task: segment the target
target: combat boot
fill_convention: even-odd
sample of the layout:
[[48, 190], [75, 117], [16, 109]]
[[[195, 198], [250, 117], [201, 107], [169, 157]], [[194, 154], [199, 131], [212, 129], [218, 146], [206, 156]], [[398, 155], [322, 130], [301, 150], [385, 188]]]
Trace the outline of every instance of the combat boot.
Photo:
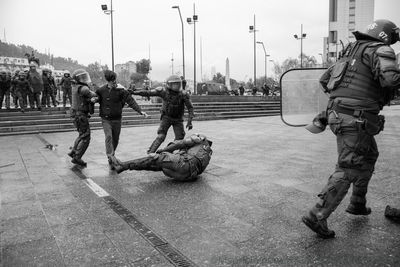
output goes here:
[[328, 228], [326, 219], [319, 220], [318, 221], [316, 216], [311, 212], [306, 216], [303, 216], [302, 219], [303, 223], [313, 231], [319, 235], [317, 236], [319, 236], [325, 239], [334, 238], [336, 233]]
[[87, 166], [87, 163], [81, 159], [80, 158], [76, 158], [76, 157], [74, 158], [70, 161], [74, 164], [75, 164], [85, 167]]
[[122, 172], [130, 169], [130, 163], [132, 162], [128, 161], [126, 162], [119, 162], [121, 163], [115, 166], [114, 167], [115, 170], [118, 174]]
[[72, 158], [76, 157], [74, 156], [76, 155], [74, 150], [72, 150], [68, 153], [67, 154], [68, 156]]
[[345, 211], [351, 214], [356, 215], [369, 215], [371, 212], [371, 208], [366, 206], [362, 204], [354, 204], [350, 203], [346, 209]]
[[387, 204], [384, 215], [388, 218], [396, 219], [400, 219], [400, 209], [398, 209], [391, 207], [388, 205]]

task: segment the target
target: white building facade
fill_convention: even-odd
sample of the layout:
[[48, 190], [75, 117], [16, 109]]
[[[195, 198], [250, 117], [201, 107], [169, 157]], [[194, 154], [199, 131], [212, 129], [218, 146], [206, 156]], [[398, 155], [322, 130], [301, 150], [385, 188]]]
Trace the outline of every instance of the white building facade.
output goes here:
[[374, 19], [374, 0], [329, 0], [329, 32], [327, 42], [324, 42], [324, 49], [325, 53], [324, 58], [327, 57], [332, 60], [336, 60], [338, 53], [342, 48], [341, 42], [345, 45], [350, 42], [353, 42], [355, 39], [352, 33], [354, 31], [365, 31], [367, 25], [371, 24]]

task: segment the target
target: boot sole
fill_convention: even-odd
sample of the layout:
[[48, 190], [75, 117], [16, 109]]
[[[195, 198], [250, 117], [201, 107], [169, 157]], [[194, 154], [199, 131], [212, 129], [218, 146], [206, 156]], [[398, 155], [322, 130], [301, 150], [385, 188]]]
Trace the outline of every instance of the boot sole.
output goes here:
[[320, 233], [316, 227], [315, 228], [315, 223], [311, 221], [305, 216], [302, 217], [302, 222], [309, 228], [314, 232], [318, 234], [319, 237], [326, 239], [334, 238], [335, 236], [335, 232], [331, 232], [333, 233], [328, 235]]
[[367, 212], [360, 212], [349, 209], [346, 209], [345, 211], [350, 214], [355, 215], [366, 215], [364, 216], [371, 214], [372, 211], [370, 210], [365, 211]]

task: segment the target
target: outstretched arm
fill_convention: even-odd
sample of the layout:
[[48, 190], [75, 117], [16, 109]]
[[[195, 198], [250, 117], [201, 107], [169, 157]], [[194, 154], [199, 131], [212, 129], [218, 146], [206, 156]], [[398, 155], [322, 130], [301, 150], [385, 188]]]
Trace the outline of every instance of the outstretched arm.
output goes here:
[[164, 91], [162, 87], [157, 87], [157, 88], [150, 90], [136, 90], [132, 92], [133, 95], [146, 96], [144, 97], [156, 96], [163, 97], [164, 93]]
[[192, 124], [192, 120], [194, 116], [194, 110], [192, 102], [191, 102], [189, 94], [185, 92], [184, 97], [184, 103], [188, 111], [188, 119], [186, 127], [189, 131], [190, 130], [193, 128]]

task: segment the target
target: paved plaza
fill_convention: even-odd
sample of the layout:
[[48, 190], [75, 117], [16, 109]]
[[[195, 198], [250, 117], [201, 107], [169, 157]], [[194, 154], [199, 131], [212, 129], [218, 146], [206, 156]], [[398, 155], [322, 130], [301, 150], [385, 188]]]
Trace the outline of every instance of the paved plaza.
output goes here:
[[[337, 158], [335, 137], [329, 130], [315, 136], [305, 130], [284, 125], [278, 116], [242, 119], [193, 122], [195, 132], [205, 134], [213, 143], [213, 156], [207, 169], [196, 181], [183, 183], [173, 181], [158, 172], [128, 171], [119, 175], [109, 170], [104, 148], [104, 134], [102, 130], [93, 130], [91, 143], [83, 159], [89, 163], [87, 168], [74, 167], [66, 154], [78, 134], [74, 132], [0, 137], [1, 154], [0, 159], [1, 221], [0, 239], [2, 266], [173, 266], [174, 258], [176, 266], [400, 266], [400, 223], [386, 219], [383, 215], [386, 204], [400, 207], [400, 106], [385, 107], [386, 122], [385, 129], [377, 138], [380, 154], [368, 193], [368, 204], [372, 209], [371, 216], [354, 216], [345, 212], [349, 199], [349, 194], [328, 221], [331, 228], [336, 231], [336, 239], [323, 240], [302, 224], [301, 217], [317, 200], [316, 196], [325, 184], [334, 167]], [[123, 128], [117, 154], [118, 159], [127, 160], [143, 156], [156, 135], [157, 126]], [[172, 128], [164, 145], [173, 139]]]

